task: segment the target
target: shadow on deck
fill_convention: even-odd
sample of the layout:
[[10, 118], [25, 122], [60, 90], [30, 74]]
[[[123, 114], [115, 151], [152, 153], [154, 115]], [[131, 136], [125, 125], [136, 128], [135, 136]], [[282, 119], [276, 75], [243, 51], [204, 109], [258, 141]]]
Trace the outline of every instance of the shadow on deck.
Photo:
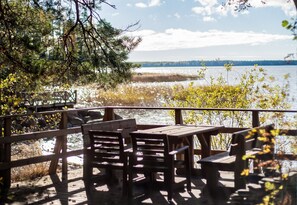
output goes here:
[[[62, 181], [60, 174], [56, 175], [47, 176], [31, 181], [21, 182], [12, 184], [10, 191], [12, 197], [11, 201], [3, 204], [59, 204], [63, 205], [78, 204], [91, 204], [114, 205], [121, 204], [126, 205], [130, 204], [134, 205], [141, 204], [156, 204], [158, 205], [167, 204], [167, 192], [158, 189], [152, 184], [135, 183], [134, 187], [133, 200], [129, 201], [125, 198], [122, 197], [122, 183], [119, 183], [118, 180], [109, 180], [107, 185], [103, 179], [106, 179], [105, 175], [99, 175], [100, 178], [92, 191], [87, 195], [82, 178], [82, 169], [68, 171], [68, 180]], [[192, 177], [192, 192], [188, 193], [183, 187], [179, 187], [174, 193], [173, 198], [174, 204], [185, 204], [189, 205], [210, 204], [226, 204], [226, 196], [229, 196], [231, 192], [225, 188], [218, 192], [216, 199], [211, 198], [204, 189], [205, 180], [198, 177]], [[228, 187], [232, 186], [232, 174], [225, 173], [221, 175], [224, 180], [224, 184]], [[177, 177], [177, 182], [184, 178], [181, 177]]]

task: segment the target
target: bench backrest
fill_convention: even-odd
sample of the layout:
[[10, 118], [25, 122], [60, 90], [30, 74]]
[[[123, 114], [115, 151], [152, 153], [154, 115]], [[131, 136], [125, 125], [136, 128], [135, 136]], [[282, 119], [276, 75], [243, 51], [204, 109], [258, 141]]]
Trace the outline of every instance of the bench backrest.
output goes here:
[[124, 152], [124, 147], [123, 138], [121, 132], [114, 131], [90, 130], [89, 132], [89, 136], [90, 138], [92, 155], [88, 156], [92, 158], [91, 161], [96, 161], [103, 164], [105, 166], [112, 166], [113, 164], [117, 166], [124, 166], [126, 163], [126, 158]]
[[[250, 150], [256, 148], [261, 148], [263, 144], [262, 142], [258, 140], [258, 132], [252, 132], [254, 129], [259, 130], [264, 129], [267, 131], [273, 129], [274, 125], [272, 124], [265, 126], [247, 129], [245, 130], [233, 133], [232, 136], [231, 145], [229, 154], [230, 156], [240, 154], [244, 155], [246, 150]], [[248, 135], [251, 136], [247, 138]]]
[[146, 169], [153, 169], [161, 171], [165, 169], [169, 169], [170, 162], [169, 151], [169, 143], [167, 134], [145, 133], [131, 133], [131, 137], [133, 150], [133, 158], [131, 158], [131, 163], [135, 166], [140, 167], [145, 170]]
[[98, 130], [111, 131], [115, 131], [120, 129], [122, 130], [121, 133], [124, 138], [129, 137], [129, 133], [137, 130], [136, 120], [134, 119], [120, 119], [118, 120], [104, 121], [92, 123], [84, 124], [81, 127], [83, 136], [84, 146], [85, 148], [90, 147], [90, 143], [89, 132], [91, 130]]

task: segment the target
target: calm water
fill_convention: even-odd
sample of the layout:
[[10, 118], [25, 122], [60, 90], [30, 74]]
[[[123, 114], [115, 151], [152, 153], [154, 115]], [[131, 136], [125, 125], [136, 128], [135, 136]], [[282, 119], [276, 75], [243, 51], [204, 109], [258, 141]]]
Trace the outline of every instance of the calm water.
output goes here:
[[[258, 66], [264, 68], [268, 75], [275, 77], [277, 83], [281, 85], [284, 83], [283, 76], [289, 73], [290, 77], [289, 79], [290, 89], [289, 91], [290, 95], [290, 101], [292, 105], [292, 109], [297, 109], [297, 66]], [[253, 67], [247, 66], [234, 66], [231, 71], [227, 73], [226, 69], [223, 67], [207, 67], [206, 77], [208, 80], [210, 76], [219, 76], [220, 74], [227, 79], [230, 84], [235, 84], [243, 73], [252, 68]], [[202, 67], [147, 67], [143, 68], [139, 68], [134, 71], [140, 73], [144, 72], [159, 73], [176, 73], [181, 74], [196, 75], [197, 73]], [[187, 85], [190, 81], [182, 81], [184, 82], [161, 83], [153, 83], [153, 85], [167, 84], [172, 85], [177, 83], [181, 83]], [[195, 80], [194, 83], [200, 85], [204, 85], [208, 83], [204, 80]]]

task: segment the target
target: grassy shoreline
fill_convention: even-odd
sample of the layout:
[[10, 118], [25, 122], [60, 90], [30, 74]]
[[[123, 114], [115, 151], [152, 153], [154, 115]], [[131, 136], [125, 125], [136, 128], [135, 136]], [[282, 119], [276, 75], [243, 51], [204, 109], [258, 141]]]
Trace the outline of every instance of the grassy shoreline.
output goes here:
[[131, 81], [134, 82], [172, 82], [179, 81], [196, 80], [198, 76], [194, 75], [188, 75], [172, 73], [135, 73], [132, 77]]
[[[108, 105], [118, 105], [149, 106], [163, 106], [164, 100], [172, 98], [174, 88], [173, 86], [161, 85], [156, 86], [150, 85], [150, 83], [157, 82], [177, 82], [184, 81], [193, 80], [197, 79], [197, 76], [191, 75], [176, 74], [166, 73], [135, 73], [132, 78], [131, 83], [123, 84], [119, 85], [115, 88], [106, 90], [98, 88], [94, 84], [82, 87], [87, 87], [86, 92], [80, 98], [78, 104], [83, 105], [92, 105], [93, 107], [97, 106]], [[147, 84], [141, 84], [143, 83], [149, 83]]]

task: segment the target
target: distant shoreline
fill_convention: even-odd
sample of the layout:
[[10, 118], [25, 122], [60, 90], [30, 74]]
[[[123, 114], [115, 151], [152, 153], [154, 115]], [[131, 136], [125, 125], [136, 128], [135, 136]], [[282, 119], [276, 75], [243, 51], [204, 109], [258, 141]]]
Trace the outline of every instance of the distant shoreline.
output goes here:
[[175, 62], [171, 61], [149, 62], [141, 62], [137, 63], [140, 64], [142, 68], [143, 67], [180, 67], [201, 66], [208, 66], [206, 67], [215, 66], [223, 66], [226, 64], [231, 64], [234, 66], [252, 66], [256, 65], [263, 66], [284, 66], [297, 65], [297, 60], [267, 60], [247, 61], [240, 61], [224, 60], [204, 61], [192, 60], [194, 61], [179, 61]]
[[190, 75], [178, 74], [172, 73], [172, 74], [154, 73], [135, 73], [132, 77], [131, 81], [134, 82], [173, 82], [180, 81], [195, 80], [199, 78], [195, 75]]

